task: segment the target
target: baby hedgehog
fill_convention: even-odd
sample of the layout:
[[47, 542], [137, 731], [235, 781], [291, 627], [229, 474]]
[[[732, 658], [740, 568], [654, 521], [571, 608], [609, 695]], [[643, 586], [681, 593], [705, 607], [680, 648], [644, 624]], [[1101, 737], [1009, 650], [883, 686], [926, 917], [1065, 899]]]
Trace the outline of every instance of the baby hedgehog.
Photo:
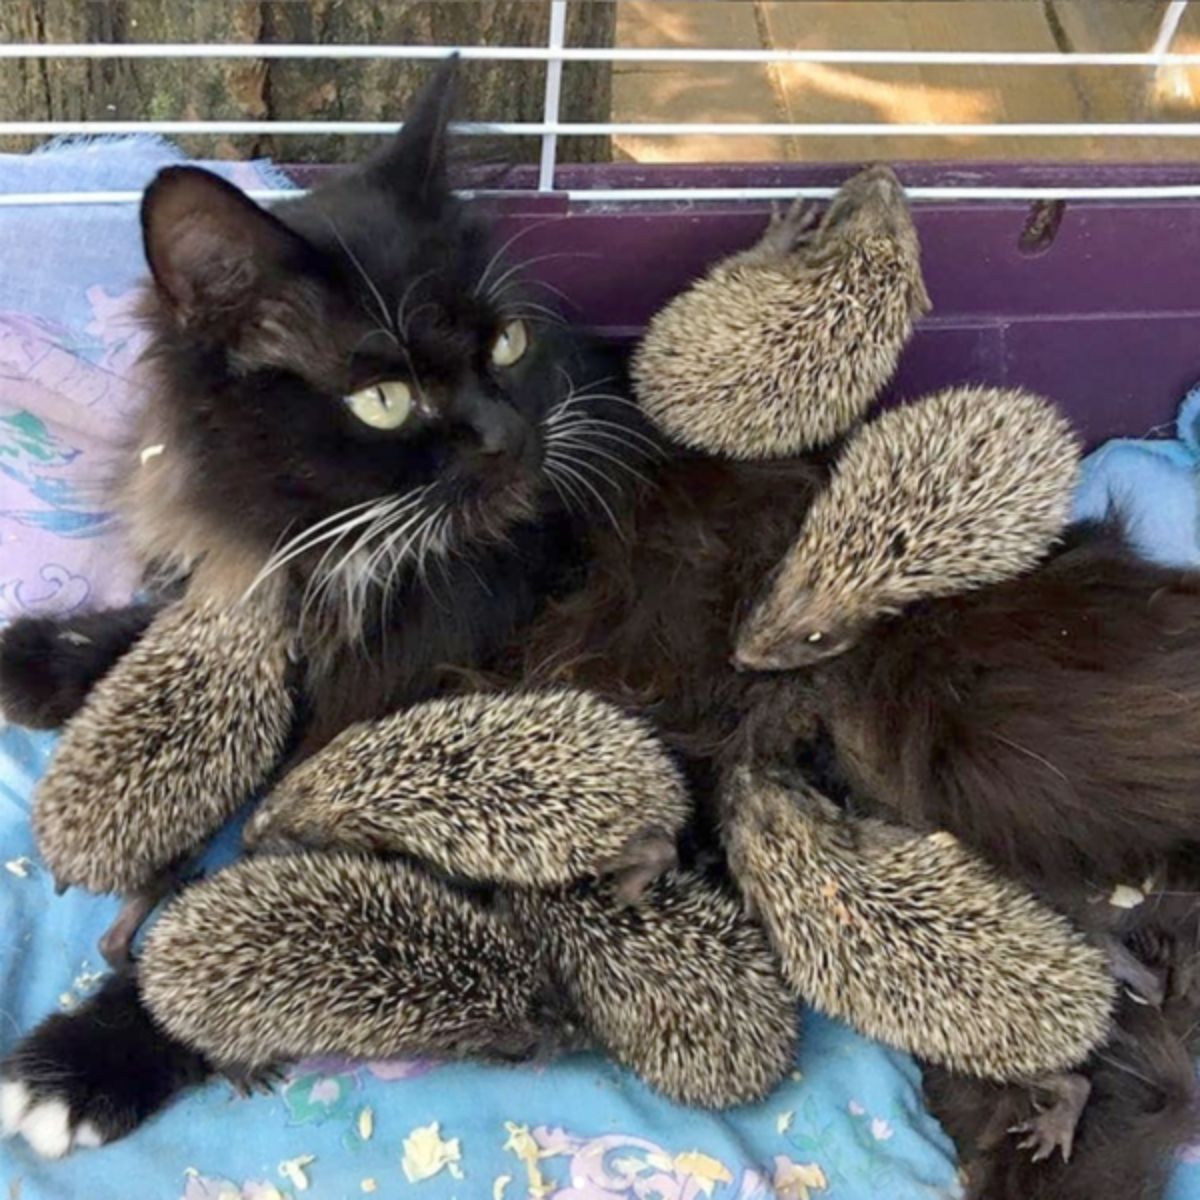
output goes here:
[[353, 726], [283, 780], [255, 814], [245, 831], [246, 844], [268, 849], [294, 845], [413, 855], [458, 878], [523, 886], [551, 886], [608, 874], [620, 875], [622, 897], [632, 901], [648, 882], [675, 863], [675, 835], [690, 815], [685, 780], [647, 724], [582, 690], [558, 690], [495, 695], [478, 694], [424, 702], [380, 721]]
[[519, 924], [544, 945], [583, 1025], [617, 1061], [674, 1101], [709, 1108], [722, 1108], [764, 1098], [782, 1079], [794, 1062], [799, 1018], [763, 933], [743, 912], [737, 900], [695, 873], [669, 872], [652, 884], [637, 907], [622, 906], [608, 883], [547, 892], [513, 891], [509, 900]]
[[958, 593], [1011, 578], [1033, 568], [1065, 529], [1078, 470], [1079, 444], [1068, 422], [1047, 402], [1024, 391], [969, 387], [946, 390], [879, 416], [850, 439], [826, 490], [813, 502], [799, 536], [737, 634], [735, 661], [740, 667], [762, 670], [794, 669], [839, 654], [849, 647], [873, 621], [914, 601]]
[[139, 969], [141, 996], [154, 1019], [171, 1035], [228, 1071], [252, 1073], [299, 1057], [328, 1053], [364, 1058], [420, 1053], [516, 1061], [571, 1040], [571, 1026], [556, 998], [559, 991], [533, 943], [519, 936], [505, 916], [481, 907], [464, 894], [404, 864], [333, 854], [247, 859], [183, 891], [149, 933]]
[[[730, 868], [779, 955], [786, 978], [798, 996], [874, 1038], [965, 1073], [996, 1081], [1032, 1081], [1078, 1066], [1108, 1036], [1116, 988], [1104, 957], [1060, 916], [964, 850], [952, 836], [941, 832], [925, 836], [872, 820], [851, 821], [806, 783], [788, 787], [763, 774], [739, 767], [730, 777], [725, 837]], [[1061, 1087], [1067, 1112], [1047, 1113], [1047, 1124], [1072, 1121], [1088, 1092], [1067, 1076]]]
[[288, 639], [266, 597], [231, 607], [180, 601], [162, 611], [136, 645], [99, 681], [68, 725], [34, 797], [33, 824], [40, 854], [58, 885], [124, 895], [129, 901], [101, 945], [109, 961], [125, 960], [133, 935], [164, 890], [171, 871], [187, 860], [266, 779], [281, 757], [292, 724], [293, 706], [288, 686]]
[[890, 168], [876, 166], [857, 174], [842, 187], [813, 232], [811, 214], [799, 201], [783, 218], [775, 217], [758, 245], [723, 261], [653, 318], [633, 361], [635, 392], [648, 415], [668, 434], [689, 447], [742, 459], [789, 457], [833, 440], [858, 421], [891, 377], [917, 317], [930, 309], [920, 267], [919, 245], [901, 185]]

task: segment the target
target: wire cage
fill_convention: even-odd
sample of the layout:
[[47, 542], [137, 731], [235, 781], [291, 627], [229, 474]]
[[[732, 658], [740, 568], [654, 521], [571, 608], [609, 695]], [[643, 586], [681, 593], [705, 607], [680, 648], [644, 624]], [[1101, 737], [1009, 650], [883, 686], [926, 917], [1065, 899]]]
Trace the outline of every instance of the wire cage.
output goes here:
[[[669, 139], [699, 134], [731, 141], [768, 134], [816, 140], [841, 150], [885, 139], [1020, 138], [1030, 147], [1045, 139], [1137, 139], [1141, 144], [1196, 143], [1200, 120], [964, 122], [571, 121], [562, 119], [563, 73], [566, 64], [803, 64], [820, 66], [1029, 68], [1052, 73], [1082, 67], [1160, 75], [1200, 68], [1200, 52], [1174, 47], [1189, 0], [1170, 0], [1161, 7], [1155, 41], [1144, 50], [971, 50], [568, 46], [568, 0], [551, 0], [546, 45], [133, 43], [0, 45], [0, 59], [157, 59], [434, 60], [457, 49], [465, 61], [545, 64], [541, 121], [460, 121], [462, 134], [539, 139], [537, 163], [507, 172], [495, 200], [503, 212], [501, 236], [520, 238], [520, 259], [575, 302], [578, 319], [615, 337], [633, 337], [652, 313], [716, 257], [752, 240], [770, 204], [797, 196], [828, 197], [853, 168], [849, 162], [623, 163], [577, 165], [562, 161], [566, 138], [632, 135]], [[1200, 361], [1200, 160], [1159, 162], [961, 162], [945, 158], [897, 163], [917, 212], [934, 309], [907, 352], [892, 392], [899, 397], [964, 380], [1031, 387], [1060, 400], [1090, 441], [1165, 425]], [[125, 119], [121, 120], [0, 120], [0, 136], [94, 134], [384, 134], [399, 126], [374, 120]], [[0, 206], [135, 203], [137, 192], [0, 194]], [[291, 169], [301, 185], [334, 168], [308, 165]], [[254, 197], [268, 201], [286, 193], [257, 192]]]

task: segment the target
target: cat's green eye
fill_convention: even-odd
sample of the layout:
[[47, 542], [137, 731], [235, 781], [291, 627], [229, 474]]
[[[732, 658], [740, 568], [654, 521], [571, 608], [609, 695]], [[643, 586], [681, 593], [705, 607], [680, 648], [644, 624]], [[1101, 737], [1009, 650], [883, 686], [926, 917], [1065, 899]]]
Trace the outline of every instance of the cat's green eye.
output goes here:
[[356, 418], [372, 428], [383, 430], [396, 430], [405, 423], [413, 410], [413, 397], [409, 385], [401, 381], [389, 381], [369, 386], [345, 398], [346, 405]]
[[491, 351], [491, 358], [494, 365], [501, 367], [510, 367], [522, 358], [528, 347], [528, 334], [524, 321], [518, 319], [509, 322], [499, 334], [493, 343]]

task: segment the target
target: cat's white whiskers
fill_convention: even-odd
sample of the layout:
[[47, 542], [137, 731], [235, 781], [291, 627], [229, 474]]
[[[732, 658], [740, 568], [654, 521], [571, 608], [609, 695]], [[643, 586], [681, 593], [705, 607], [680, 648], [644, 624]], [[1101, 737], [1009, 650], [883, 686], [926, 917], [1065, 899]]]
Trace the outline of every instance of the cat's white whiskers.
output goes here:
[[[396, 574], [403, 564], [409, 560], [410, 550], [417, 546], [420, 538], [430, 525], [442, 515], [443, 507], [439, 505], [423, 513], [415, 522], [406, 523], [405, 529], [397, 531], [392, 540], [392, 564], [383, 584], [384, 597], [390, 597]], [[412, 529], [405, 541], [397, 546], [400, 536], [408, 529]]]
[[325, 566], [330, 557], [340, 549], [344, 538], [350, 531], [335, 540], [322, 556], [311, 573], [305, 591], [302, 607], [302, 615], [314, 602], [322, 613], [326, 611], [334, 583], [349, 578], [354, 578], [361, 567], [356, 567], [356, 558], [361, 559], [365, 554], [365, 547], [369, 541], [391, 518], [393, 511], [392, 506], [382, 506], [364, 532], [357, 538], [353, 547], [332, 567]]
[[569, 451], [576, 451], [588, 455], [603, 459], [631, 476], [648, 485], [652, 482], [649, 477], [624, 460], [595, 445], [592, 440], [572, 437], [568, 433], [560, 436], [556, 443]]
[[403, 560], [403, 555], [397, 555], [397, 548], [405, 534], [424, 519], [429, 510], [422, 507], [426, 493], [430, 490], [428, 486], [421, 490], [419, 497], [421, 502], [403, 514], [403, 518], [392, 522], [383, 532], [380, 543], [370, 557], [367, 564], [369, 573], [373, 579], [378, 571], [387, 570], [389, 579]]
[[324, 210], [319, 211], [344, 252], [370, 291], [378, 307], [383, 323], [381, 331], [387, 334], [395, 343], [399, 344], [399, 339], [394, 329], [391, 328], [391, 319], [388, 307], [380, 290], [371, 278], [363, 265], [345, 240], [332, 217]]
[[[315, 572], [313, 581], [323, 612], [336, 590], [342, 593], [347, 611], [361, 613], [365, 605], [365, 594], [375, 576], [375, 566], [386, 553], [390, 540], [421, 519], [420, 505], [428, 489], [427, 485], [385, 509], [337, 564], [321, 573], [319, 583]], [[369, 542], [382, 538], [382, 545], [368, 551]]]
[[504, 306], [504, 319], [521, 319], [536, 322], [540, 321], [565, 327], [568, 323], [561, 314], [547, 306], [525, 299], [512, 307]]
[[[248, 598], [268, 577], [297, 557], [336, 535], [340, 527], [338, 523], [346, 521], [364, 509], [369, 508], [378, 501], [373, 499], [342, 509], [310, 526], [306, 527], [293, 537], [285, 541], [269, 555], [263, 566], [247, 589], [244, 598]], [[332, 524], [335, 528], [329, 529]]]
[[403, 340], [408, 341], [408, 332], [409, 318], [406, 312], [407, 306], [417, 287], [423, 282], [435, 274], [435, 268], [431, 268], [412, 278], [406, 287], [397, 306], [395, 324]]
[[603, 257], [597, 253], [587, 252], [568, 252], [564, 251], [535, 256], [515, 263], [499, 276], [486, 292], [486, 297], [490, 302], [495, 302], [496, 298], [501, 292], [504, 283], [518, 273], [536, 264], [563, 258], [578, 258], [585, 257], [598, 258]]
[[558, 474], [556, 461], [548, 453], [544, 461], [545, 477], [554, 492], [562, 501], [568, 512], [583, 512], [574, 506], [579, 503], [577, 495], [572, 491], [568, 491], [565, 480]]
[[[406, 500], [399, 498], [392, 498], [377, 505], [372, 513], [373, 518], [351, 547], [335, 565], [324, 572], [327, 577], [333, 577], [339, 574], [360, 551], [364, 551], [373, 538], [382, 531], [397, 512], [406, 509]], [[324, 553], [313, 575], [320, 573], [327, 558], [336, 549], [337, 543]]]
[[494, 253], [474, 286], [472, 294], [477, 297], [484, 291], [491, 272], [500, 261], [505, 253], [519, 240], [535, 230], [550, 224], [550, 220], [542, 220], [524, 226], [505, 241]]
[[[588, 464], [572, 455], [560, 452], [556, 454], [554, 461], [558, 469], [591, 494], [608, 517], [617, 533], [623, 537], [623, 532], [614, 512], [599, 490], [581, 470]], [[601, 477], [612, 485], [611, 480], [596, 468], [592, 467]]]
[[624, 445], [635, 453], [648, 456], [668, 457], [667, 451], [659, 441], [633, 428], [587, 414], [579, 414], [571, 413], [568, 421], [564, 422], [565, 427], [572, 430], [586, 431], [588, 436]]

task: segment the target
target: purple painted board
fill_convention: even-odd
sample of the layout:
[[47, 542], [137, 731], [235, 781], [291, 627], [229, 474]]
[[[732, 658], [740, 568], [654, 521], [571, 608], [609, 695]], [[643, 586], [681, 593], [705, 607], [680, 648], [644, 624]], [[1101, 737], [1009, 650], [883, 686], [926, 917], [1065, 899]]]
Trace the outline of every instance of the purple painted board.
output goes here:
[[[934, 307], [903, 360], [891, 396], [908, 397], [959, 382], [1027, 386], [1059, 401], [1091, 444], [1114, 435], [1139, 436], [1170, 423], [1183, 392], [1200, 377], [1200, 201], [1067, 204], [1053, 241], [1043, 250], [1029, 254], [1018, 243], [1032, 210], [1023, 203], [921, 204], [917, 211], [926, 276]], [[523, 195], [497, 199], [512, 260], [529, 262], [529, 272], [571, 297], [577, 319], [613, 336], [634, 338], [654, 312], [718, 258], [755, 240], [768, 208], [762, 202], [603, 206], [567, 202], [564, 196]], [[853, 165], [767, 164], [676, 167], [617, 164], [559, 169], [558, 187], [830, 186], [854, 171]], [[1196, 182], [1200, 167], [1186, 164], [1107, 166], [1036, 164], [910, 164], [899, 167], [904, 182], [915, 185], [1124, 185]], [[513, 187], [530, 187], [533, 174], [519, 167], [506, 180]], [[296, 170], [305, 183], [324, 172], [320, 167]]]

